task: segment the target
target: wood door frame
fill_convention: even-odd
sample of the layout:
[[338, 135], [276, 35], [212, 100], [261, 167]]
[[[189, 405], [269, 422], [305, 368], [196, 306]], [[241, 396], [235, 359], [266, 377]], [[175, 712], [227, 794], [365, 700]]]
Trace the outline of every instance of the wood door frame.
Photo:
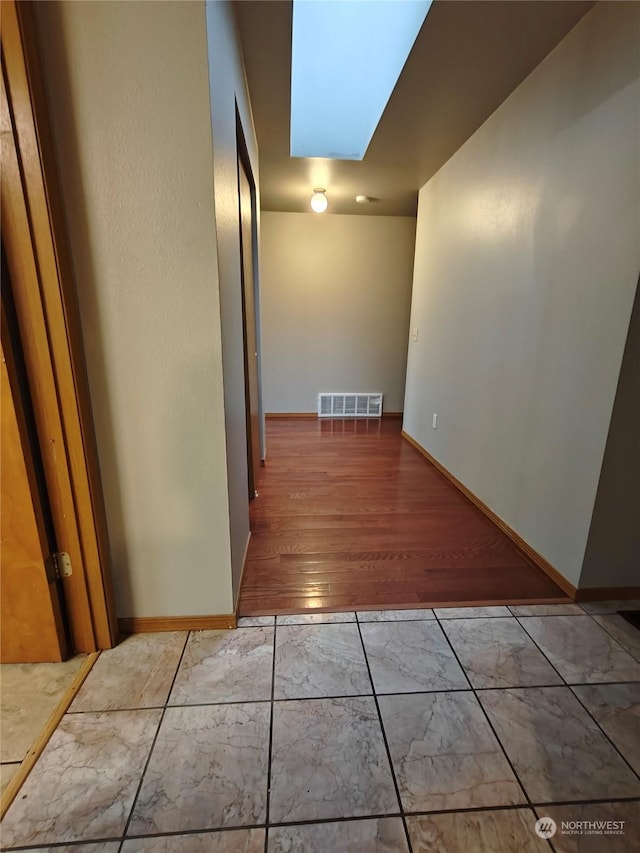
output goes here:
[[2, 237], [13, 286], [13, 294], [50, 500], [58, 548], [71, 556], [73, 574], [62, 581], [74, 650], [84, 653], [112, 647], [119, 639], [112, 586], [109, 543], [77, 298], [56, 165], [38, 49], [35, 21], [31, 3], [2, 0], [1, 44], [3, 81], [6, 87], [2, 133]]
[[[258, 316], [259, 307], [257, 254], [256, 250], [257, 240], [256, 222], [257, 218], [257, 197], [256, 184], [239, 111], [236, 102], [236, 148], [238, 199], [240, 260], [240, 269], [242, 293], [242, 307], [245, 384], [245, 392], [247, 455], [248, 468], [252, 469], [253, 453], [251, 427], [251, 414], [255, 414], [258, 420], [260, 453], [257, 462], [257, 468], [265, 464], [262, 455], [262, 391], [260, 342]], [[257, 355], [258, 412], [251, 413], [248, 366], [247, 361], [250, 356], [247, 349], [247, 339], [245, 297], [246, 283], [244, 277], [242, 222], [242, 211], [240, 181], [240, 168], [244, 170], [250, 188], [251, 216], [251, 254], [253, 274], [252, 289], [252, 298], [254, 309], [254, 331]], [[250, 493], [252, 486], [257, 495], [253, 469], [248, 471]]]

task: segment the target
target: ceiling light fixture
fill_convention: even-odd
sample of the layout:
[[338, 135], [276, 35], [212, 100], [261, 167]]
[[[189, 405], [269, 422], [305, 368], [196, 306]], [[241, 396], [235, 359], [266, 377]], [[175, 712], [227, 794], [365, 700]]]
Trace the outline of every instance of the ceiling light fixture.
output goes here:
[[361, 204], [367, 204], [371, 202], [372, 198], [366, 195], [357, 195], [355, 198], [356, 203]]
[[326, 190], [323, 188], [315, 188], [310, 201], [310, 206], [315, 213], [323, 213], [327, 210], [328, 202], [326, 195]]

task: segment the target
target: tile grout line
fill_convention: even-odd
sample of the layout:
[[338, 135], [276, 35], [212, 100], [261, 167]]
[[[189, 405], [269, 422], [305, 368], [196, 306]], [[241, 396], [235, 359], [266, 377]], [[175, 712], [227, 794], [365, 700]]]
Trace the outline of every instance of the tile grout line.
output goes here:
[[520, 778], [514, 766], [485, 709], [473, 686], [469, 677], [456, 652], [451, 641], [443, 627], [440, 625], [441, 630], [458, 664], [469, 684], [475, 699], [483, 714], [513, 774], [524, 796], [529, 807], [533, 810], [532, 802], [525, 787]]
[[46, 719], [37, 737], [30, 745], [18, 767], [0, 795], [0, 822], [5, 818], [30, 776], [65, 717], [69, 709], [100, 656], [101, 652], [97, 651], [86, 654], [71, 681]]
[[120, 844], [121, 840], [120, 836], [106, 836], [100, 838], [87, 840], [83, 839], [74, 841], [50, 842], [43, 848], [41, 844], [33, 845], [27, 845], [12, 847], [1, 847], [1, 851], [21, 851], [38, 851], [38, 853], [43, 853], [43, 851], [56, 850], [65, 850], [69, 848], [79, 847], [98, 844]]
[[270, 818], [272, 775], [273, 728], [274, 716], [275, 675], [276, 661], [277, 620], [274, 616], [273, 633], [272, 672], [271, 681], [270, 715], [267, 772], [267, 787], [265, 809], [265, 826], [264, 853], [268, 853]]
[[[535, 814], [533, 803], [527, 793], [506, 752], [503, 745], [494, 728], [481, 702], [479, 703], [485, 717], [487, 717], [487, 721], [492, 731], [505, 755], [507, 761], [513, 772], [515, 777], [519, 784], [526, 798], [527, 802], [526, 804], [521, 804], [514, 806], [514, 808], [523, 807], [532, 813]], [[530, 638], [545, 660], [547, 660], [549, 664], [558, 675], [561, 681], [561, 684], [548, 685], [555, 687], [569, 686], [565, 680], [555, 667], [533, 640], [533, 638]], [[500, 690], [508, 690], [516, 688], [517, 690], [517, 685], [513, 686], [509, 686], [500, 688], [477, 688], [479, 691], [491, 689]], [[465, 669], [460, 662], [455, 651], [452, 646], [453, 653], [464, 674], [467, 681], [469, 682], [469, 679]], [[406, 621], [435, 621], [432, 619], [430, 620], [377, 620], [378, 622], [383, 621], [405, 622]], [[436, 615], [435, 617], [444, 633], [450, 646], [452, 645], [442, 626], [440, 618]], [[375, 691], [375, 686], [374, 688], [374, 697], [380, 718], [381, 719], [377, 698], [378, 695]], [[515, 615], [510, 613], [507, 617], [514, 619], [520, 624], [518, 619]], [[411, 691], [411, 693], [438, 692], [443, 692], [441, 691]], [[360, 630], [360, 621], [357, 617], [356, 619], [362, 642], [362, 636]], [[471, 692], [476, 693], [476, 688], [470, 685]], [[366, 648], [365, 651], [365, 658], [367, 662], [368, 669], [369, 669], [368, 662], [368, 658], [366, 655]], [[450, 810], [454, 812], [465, 811], [460, 809]], [[383, 694], [386, 695], [408, 695], [406, 694]], [[546, 803], [546, 805], [555, 805], [555, 802]], [[403, 821], [406, 827], [406, 821], [404, 821], [404, 809], [403, 811]], [[385, 736], [385, 744], [388, 750], [388, 745], [386, 742], [386, 733]], [[618, 682], [622, 684], [627, 684], [631, 682]], [[608, 802], [610, 801], [605, 799], [600, 802]], [[373, 685], [373, 681], [369, 670], [369, 674]], [[635, 802], [636, 798], [628, 798]], [[390, 762], [392, 769], [393, 773], [393, 764]], [[318, 821], [311, 821], [311, 823], [315, 823]], [[473, 617], [477, 619], [482, 617]], [[575, 804], [575, 801], [570, 801], [574, 804]], [[384, 728], [382, 725], [383, 732], [384, 734]], [[555, 614], [547, 614], [551, 616]], [[483, 811], [487, 809], [479, 809]], [[445, 619], [444, 622], [449, 621]], [[363, 643], [363, 649], [364, 647], [364, 641]], [[539, 805], [545, 805], [544, 803]], [[477, 699], [480, 698], [476, 696]], [[399, 800], [401, 802], [400, 797]]]
[[394, 812], [388, 812], [340, 817], [333, 817], [301, 819], [290, 821], [284, 821], [274, 822], [270, 824], [270, 828], [289, 828], [297, 826], [313, 826], [325, 824], [332, 824], [356, 822], [360, 822], [370, 820], [382, 820], [402, 817], [399, 810]]
[[[630, 763], [622, 752], [613, 741], [584, 703], [574, 690], [569, 687], [572, 694], [593, 721], [605, 738], [622, 759], [632, 772], [636, 778], [640, 781], [640, 774]], [[589, 686], [600, 686], [598, 685], [586, 685]]]
[[160, 717], [156, 731], [138, 784], [131, 808], [123, 829], [118, 853], [121, 853], [122, 849], [127, 837], [127, 832], [131, 822], [148, 768], [153, 754], [166, 713], [169, 707], [168, 703], [190, 639], [193, 633], [190, 631], [186, 633], [183, 648], [174, 673]]
[[[377, 693], [378, 696], [390, 696], [439, 693], [444, 692], [472, 692], [481, 693], [491, 691], [495, 692], [531, 688], [541, 689], [556, 687], [593, 687], [632, 686], [640, 684], [640, 680], [632, 681], [578, 682], [551, 683], [547, 684], [470, 687], [427, 688], [416, 690], [381, 692]], [[167, 708], [220, 707], [237, 704], [265, 704], [270, 703], [271, 699], [247, 699], [212, 702], [190, 702], [166, 705]], [[274, 698], [275, 705], [290, 701], [305, 702], [321, 698], [341, 699], [358, 698], [372, 694], [353, 693], [355, 694], [335, 694], [319, 696], [307, 696]], [[79, 716], [100, 713], [115, 714], [141, 710], [163, 710], [164, 705], [155, 706], [149, 706], [107, 709], [100, 711], [84, 711], [68, 712], [67, 716]], [[3, 767], [21, 763], [19, 762], [2, 762]]]
[[[533, 814], [536, 819], [536, 825], [538, 820], [545, 816], [539, 812], [539, 807], [532, 807]], [[552, 842], [552, 838], [547, 838], [546, 841], [548, 847], [555, 853], [561, 853], [561, 851], [557, 851], [556, 848]], [[535, 832], [535, 825], [534, 830]]]
[[[274, 659], [273, 657], [272, 676], [272, 688], [271, 692], [272, 694], [271, 698], [272, 718], [273, 720], [273, 711], [274, 697], [275, 675], [275, 644], [276, 640], [275, 635], [275, 624], [277, 624], [277, 620], [275, 620], [274, 627], [274, 648], [273, 653]], [[369, 676], [371, 680], [373, 688], [373, 679], [372, 679], [368, 663], [368, 659], [366, 655], [366, 651], [364, 648], [364, 644], [362, 640], [362, 636], [359, 627], [360, 623], [356, 616], [355, 624], [358, 624], [358, 628], [365, 656], [365, 658], [369, 672]], [[306, 821], [302, 822], [298, 821], [297, 822], [293, 822], [289, 824], [285, 823], [279, 824], [273, 824], [276, 825], [281, 825], [285, 826], [289, 825], [310, 824], [312, 825], [320, 823], [327, 822], [328, 821]], [[270, 734], [269, 761], [269, 780], [271, 775], [271, 768], [270, 764], [271, 758], [271, 751], [272, 729], [272, 723], [271, 721]], [[376, 699], [377, 695], [374, 687], [374, 691], [373, 695], [376, 700], [376, 704], [380, 721], [382, 723], [378, 704]], [[522, 808], [523, 806], [525, 804], [518, 804], [520, 805], [506, 806], [501, 807], [503, 808]], [[337, 822], [347, 821], [351, 819], [357, 819], [355, 818], [339, 818], [335, 820], [339, 821]], [[388, 752], [388, 745], [386, 742], [386, 737], [384, 734], [384, 729], [382, 725], [383, 736], [385, 740], [385, 744]], [[464, 667], [460, 666], [468, 681], [469, 680]], [[265, 834], [265, 853], [267, 849], [267, 834]], [[424, 620], [392, 620], [395, 621], [426, 621]], [[332, 624], [330, 623], [302, 623], [305, 624]], [[533, 808], [529, 800], [529, 802], [528, 810], [532, 810]], [[454, 812], [465, 811], [460, 809], [452, 810], [450, 811]], [[406, 822], [404, 819], [404, 811], [403, 813], [403, 822], [405, 826], [406, 831]], [[300, 627], [300, 624], [295, 626], [282, 626], [285, 627]], [[476, 692], [472, 685], [470, 688], [472, 692]], [[411, 691], [414, 693], [426, 692], [424, 691]], [[390, 765], [393, 773], [393, 765], [390, 760]], [[483, 811], [488, 809], [480, 808], [482, 809], [476, 809], [479, 811]], [[460, 665], [460, 663], [454, 650], [454, 654]], [[514, 614], [511, 614], [511, 618], [516, 618]], [[525, 795], [528, 801], [529, 799], [527, 795], [525, 790]], [[541, 652], [546, 660], [547, 659], [545, 654]], [[494, 688], [497, 689], [511, 689], [509, 688]], [[401, 802], [400, 798], [398, 793], [399, 804]], [[440, 621], [436, 615], [435, 618], [438, 621]], [[340, 697], [328, 697], [331, 698], [342, 698]], [[555, 671], [555, 667], [551, 664], [551, 665]], [[502, 745], [498, 738], [498, 742], [500, 743], [501, 747]], [[516, 774], [515, 774], [519, 782], [520, 781]], [[425, 620], [428, 621], [434, 621], [433, 619], [431, 620]], [[431, 692], [439, 692], [437, 691], [428, 691]], [[500, 808], [499, 806], [492, 808]], [[267, 828], [269, 824], [267, 821]], [[474, 618], [480, 618], [479, 616]], [[447, 642], [449, 639], [447, 636]], [[443, 620], [446, 621], [451, 621], [449, 620]], [[555, 686], [560, 686], [558, 685], [552, 685]], [[222, 703], [216, 703], [219, 704], [224, 704]], [[446, 632], [442, 631], [444, 632], [446, 636]], [[489, 687], [485, 689], [490, 689]], [[389, 695], [394, 695], [393, 693]], [[493, 731], [493, 727], [491, 726], [491, 727]], [[391, 757], [388, 755], [389, 759]], [[350, 624], [354, 624], [353, 622]], [[521, 787], [523, 787], [521, 783]], [[524, 806], [526, 808], [528, 806]]]
[[[568, 687], [569, 685], [567, 681], [559, 670], [550, 658], [544, 651], [540, 645], [527, 629], [525, 625], [521, 623], [521, 618], [529, 618], [527, 617], [515, 617], [518, 623], [525, 633], [531, 640], [535, 646], [556, 673], [560, 678], [562, 683], [554, 686], [560, 687], [564, 686]], [[586, 681], [584, 684], [589, 685]]]
[[[435, 693], [449, 692], [453, 693], [474, 692], [478, 693], [489, 692], [504, 692], [516, 689], [541, 689], [563, 687], [591, 687], [634, 686], [640, 684], [640, 681], [619, 681], [615, 682], [573, 682], [560, 684], [556, 683], [528, 685], [512, 685], [496, 687], [468, 687], [470, 686], [429, 688], [414, 690], [399, 690], [376, 693], [379, 697], [392, 696], [429, 695]], [[274, 705], [293, 701], [298, 702], [311, 702], [321, 699], [343, 699], [360, 698], [373, 695], [372, 693], [326, 694], [310, 696], [292, 696], [273, 699]], [[202, 702], [168, 705], [167, 708], [171, 709], [205, 707], [223, 707], [239, 704], [251, 704], [262, 705], [270, 703], [271, 699], [247, 699], [222, 702]], [[103, 713], [113, 714], [141, 710], [162, 710], [163, 706], [150, 706], [141, 708], [116, 709], [99, 712], [90, 711], [76, 712], [75, 716]]]
[[[550, 613], [517, 614], [512, 612], [511, 607], [525, 607], [529, 605], [513, 605], [506, 604], [496, 605], [475, 605], [471, 603], [452, 607], [439, 607], [433, 606], [422, 608], [390, 608], [374, 611], [382, 613], [388, 610], [422, 610], [431, 612], [433, 616], [415, 616], [408, 619], [397, 618], [387, 620], [367, 618], [359, 619], [358, 614], [366, 611], [353, 610], [334, 611], [324, 614], [318, 614], [327, 616], [355, 612], [357, 619], [347, 620], [316, 620], [286, 624], [278, 623], [276, 619], [309, 614], [278, 614], [274, 617], [279, 627], [290, 627], [315, 624], [339, 624], [357, 621], [361, 623], [374, 622], [403, 621], [449, 621], [462, 619], [517, 618], [521, 617], [552, 618], [560, 615], [573, 616], [587, 615], [592, 617], [596, 616], [619, 615], [619, 612], [605, 612], [592, 614], [582, 609], [580, 613], [571, 612], [566, 614]], [[500, 616], [481, 616], [470, 614], [459, 616], [439, 616], [435, 614], [435, 610], [470, 609], [477, 609], [481, 607], [505, 607], [509, 612]], [[266, 625], [238, 625], [237, 628], [264, 627], [273, 627], [273, 623]], [[540, 606], [551, 606], [563, 607], [560, 603]], [[264, 618], [266, 617], [239, 617], [245, 619]]]
[[[585, 616], [589, 617], [596, 627], [608, 635], [615, 645], [618, 646], [621, 651], [631, 657], [634, 662], [637, 662], [635, 656], [630, 652], [607, 630], [595, 619], [595, 616], [620, 615], [619, 613], [608, 613], [592, 614], [585, 611], [581, 614], [559, 614], [556, 616], [562, 616], [565, 618], [575, 618]], [[539, 618], [541, 617], [516, 616], [519, 622], [521, 618]]]
[[529, 810], [549, 806], [572, 806], [635, 802], [640, 802], [640, 797], [616, 797], [612, 798], [599, 798], [588, 800], [543, 801], [539, 802], [507, 804], [441, 809], [410, 811], [406, 813], [411, 816], [424, 816], [444, 814], [475, 813], [490, 811]]
[[[640, 802], [640, 797], [618, 798], [535, 803], [530, 806], [526, 803], [507, 804], [457, 808], [408, 811], [406, 815], [412, 817], [421, 817], [444, 814], [471, 814], [495, 811], [513, 811], [522, 810], [527, 811], [544, 806], [571, 806], [634, 802]], [[270, 823], [270, 827], [287, 828], [299, 826], [314, 826], [319, 825], [393, 819], [402, 817], [401, 811], [397, 811], [340, 817], [300, 819], [289, 821], [277, 821]], [[148, 838], [159, 838], [198, 834], [212, 835], [238, 831], [265, 828], [263, 822], [254, 824], [243, 824], [205, 829], [186, 829], [148, 834], [132, 834], [125, 840]], [[80, 844], [87, 842], [81, 841], [73, 843]]]
[[[579, 703], [602, 734], [607, 741], [630, 769], [635, 777], [640, 780], [640, 773], [635, 770], [622, 752], [613, 741], [602, 727], [598, 721], [581, 700], [577, 693], [571, 688], [583, 686], [589, 687], [613, 684], [624, 685], [637, 683], [639, 682], [596, 682], [576, 684], [569, 684], [538, 644], [536, 640], [518, 620], [519, 623], [525, 632], [530, 638], [536, 647], [558, 674], [564, 683], [563, 685], [555, 685], [558, 687], [566, 687]], [[599, 624], [593, 620], [596, 625]]]
[[[624, 619], [622, 616], [620, 611], [613, 613], [605, 613], [595, 614], [587, 613], [595, 623], [599, 627], [603, 630], [616, 642], [620, 645], [627, 654], [631, 656], [633, 660], [640, 664], [640, 652], [636, 653], [631, 651], [623, 646], [621, 642], [616, 638], [606, 626], [599, 623], [595, 617], [598, 616], [613, 616], [617, 615]], [[640, 629], [636, 629], [640, 633]]]
[[[509, 758], [477, 694], [487, 690], [505, 691], [523, 688], [518, 686], [474, 688], [465, 669], [461, 663], [450, 639], [442, 624], [456, 619], [441, 619], [434, 614], [434, 619], [392, 620], [374, 620], [362, 624], [383, 624], [425, 621], [438, 623], [470, 687], [434, 691], [418, 690], [405, 693], [378, 694], [375, 688], [357, 614], [354, 622], [340, 623], [357, 625], [374, 699], [392, 775], [405, 831], [410, 851], [411, 846], [407, 828], [406, 815], [474, 812], [501, 809], [526, 809], [535, 813], [544, 806], [563, 806], [617, 802], [639, 802], [639, 797], [622, 797], [577, 801], [532, 803]], [[422, 812], [405, 812], [399, 792], [378, 701], [378, 695], [410, 695], [441, 692], [473, 692], [515, 776], [527, 799], [527, 803], [462, 809], [438, 810]], [[378, 816], [368, 815], [320, 820], [315, 820], [269, 823], [269, 808], [271, 785], [271, 769], [274, 707], [277, 701], [290, 701], [289, 699], [275, 700], [276, 629], [277, 619], [274, 620], [271, 696], [270, 700], [249, 700], [256, 704], [270, 703], [270, 722], [267, 779], [266, 823], [249, 826], [221, 827], [209, 829], [182, 830], [168, 833], [157, 833], [153, 835], [132, 835], [131, 838], [161, 837], [165, 836], [202, 833], [215, 833], [252, 828], [265, 828], [265, 853], [268, 848], [268, 826], [316, 825], [324, 823], [387, 818], [399, 816], [395, 812]], [[186, 632], [184, 644], [164, 705], [144, 708], [112, 709], [112, 711], [163, 710], [150, 749], [122, 836], [108, 839], [82, 839], [72, 842], [55, 842], [47, 846], [54, 848], [69, 846], [73, 847], [88, 843], [105, 842], [119, 843], [120, 852], [128, 839], [126, 834], [132, 819], [145, 775], [147, 771], [166, 712], [170, 708], [236, 704], [225, 702], [170, 706], [169, 702], [192, 632]], [[639, 776], [597, 721], [571, 688], [580, 686], [593, 687], [613, 685], [629, 685], [639, 682], [580, 682], [573, 684], [567, 682], [515, 614], [510, 614], [525, 632], [539, 652], [561, 679], [561, 683], [547, 687], [568, 687], [605, 738], [630, 768], [635, 776]], [[38, 850], [42, 847], [27, 846], [6, 848], [12, 850]], [[303, 701], [320, 698], [353, 698], [349, 696], [339, 697], [304, 697], [295, 701]], [[305, 623], [301, 625], [280, 627], [301, 627], [312, 625], [325, 625], [338, 623]], [[78, 715], [96, 713], [95, 711], [85, 711], [73, 712], [69, 710], [67, 714]], [[609, 634], [590, 614], [586, 613], [599, 628]], [[362, 694], [356, 694], [355, 698], [362, 698]], [[616, 639], [612, 637], [613, 641], [620, 645]], [[541, 685], [532, 685], [539, 689]], [[16, 762], [4, 762], [11, 765]], [[477, 619], [488, 617], [471, 617]], [[547, 617], [555, 614], [546, 614]], [[550, 841], [549, 845], [554, 849]]]
[[361, 629], [361, 625], [357, 618], [357, 611], [356, 614], [356, 624], [371, 685], [372, 695], [375, 705], [384, 745], [398, 803], [408, 849], [408, 853], [413, 853], [413, 849], [403, 804], [392, 758], [381, 713], [375, 686]]
[[[40, 851], [44, 849], [56, 849], [71, 847], [78, 847], [89, 844], [120, 843], [132, 840], [179, 837], [199, 834], [216, 835], [264, 828], [264, 824], [241, 824], [225, 827], [185, 829], [169, 831], [163, 833], [133, 834], [124, 839], [119, 836], [56, 842], [49, 843], [46, 848], [39, 845], [31, 845], [3, 848], [8, 851]], [[525, 803], [444, 809], [410, 811], [405, 814], [411, 817], [424, 817], [443, 814], [471, 814], [495, 811], [535, 811], [546, 806], [559, 806], [564, 807], [601, 804], [640, 803], [640, 797], [618, 797], [587, 800], [576, 800], [535, 803], [530, 807]], [[316, 825], [380, 820], [402, 817], [400, 812], [384, 813], [332, 818], [275, 822], [270, 826], [286, 828], [298, 826], [312, 826]]]

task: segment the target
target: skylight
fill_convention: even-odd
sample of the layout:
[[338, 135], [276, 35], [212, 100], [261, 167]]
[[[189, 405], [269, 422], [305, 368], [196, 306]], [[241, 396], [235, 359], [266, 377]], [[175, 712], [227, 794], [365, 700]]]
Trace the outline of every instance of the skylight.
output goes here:
[[366, 150], [433, 0], [293, 0], [291, 112], [291, 156], [362, 160]]

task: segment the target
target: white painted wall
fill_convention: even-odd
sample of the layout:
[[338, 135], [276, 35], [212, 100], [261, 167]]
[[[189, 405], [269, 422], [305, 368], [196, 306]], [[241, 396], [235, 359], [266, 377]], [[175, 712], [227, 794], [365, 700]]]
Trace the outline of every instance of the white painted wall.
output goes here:
[[114, 565], [117, 608], [119, 616], [195, 615], [232, 612], [232, 594], [220, 320], [205, 10], [204, 3], [84, 3], [36, 4], [53, 128], [77, 282]]
[[[404, 428], [575, 585], [579, 580], [640, 264], [639, 175], [640, 136], [639, 31], [640, 4], [598, 4], [420, 192], [411, 324], [420, 328], [420, 340], [409, 347]], [[434, 411], [440, 415], [436, 432], [430, 427]]]
[[318, 392], [360, 391], [383, 392], [385, 411], [401, 411], [403, 403], [416, 219], [409, 217], [364, 216], [268, 212], [263, 210], [261, 245], [264, 407], [266, 412], [316, 412]]
[[[236, 601], [249, 535], [249, 520], [243, 335], [237, 155], [236, 104], [247, 148], [257, 193], [257, 240], [260, 232], [258, 151], [242, 59], [231, 4], [217, 0], [207, 0], [206, 10], [213, 147], [216, 232], [220, 289], [220, 303], [222, 330], [222, 354], [224, 369], [224, 398], [227, 444], [226, 448], [233, 593]], [[260, 272], [259, 263], [254, 263], [254, 274], [259, 282]], [[257, 293], [256, 313], [259, 318], [260, 305]], [[260, 335], [258, 330], [258, 344], [260, 348]]]

